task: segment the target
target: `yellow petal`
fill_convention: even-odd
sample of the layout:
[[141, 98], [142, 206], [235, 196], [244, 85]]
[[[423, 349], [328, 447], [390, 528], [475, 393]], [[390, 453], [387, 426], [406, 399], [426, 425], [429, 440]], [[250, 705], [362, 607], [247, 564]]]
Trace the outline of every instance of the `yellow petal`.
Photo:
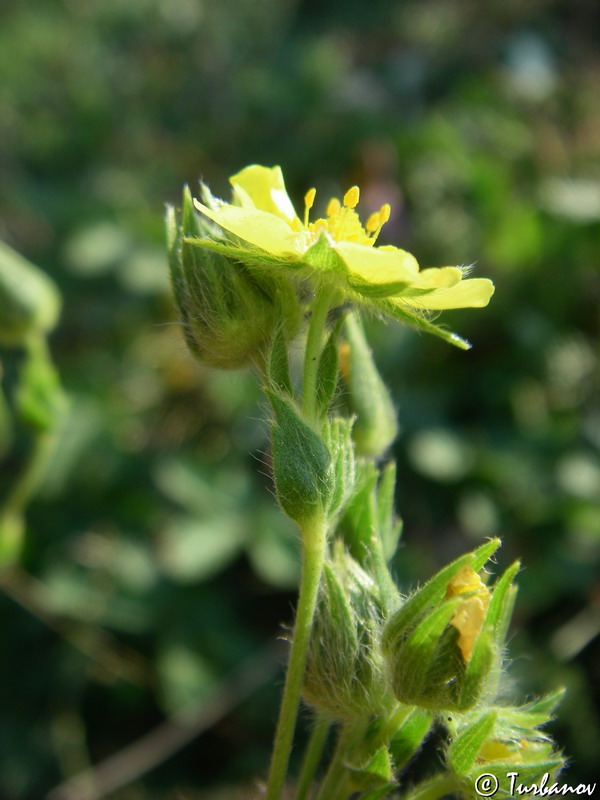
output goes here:
[[257, 209], [245, 208], [225, 204], [214, 210], [209, 208], [198, 201], [194, 200], [195, 207], [202, 213], [225, 230], [237, 236], [241, 239], [274, 255], [297, 255], [305, 249], [302, 236], [292, 230], [287, 222], [274, 215]]
[[481, 278], [463, 280], [450, 288], [442, 288], [436, 289], [420, 298], [398, 298], [394, 301], [404, 305], [409, 305], [415, 308], [438, 310], [469, 307], [486, 307], [494, 291], [494, 285], [490, 280]]
[[273, 214], [290, 222], [297, 217], [291, 201], [287, 193], [281, 168], [277, 166], [270, 168], [259, 165], [250, 165], [231, 177], [230, 182], [235, 190], [243, 190], [237, 194], [243, 197], [242, 193], [251, 200], [255, 208]]
[[404, 281], [412, 285], [418, 277], [418, 264], [415, 258], [409, 253], [401, 249], [390, 247], [375, 248], [357, 243], [343, 241], [332, 243], [335, 249], [343, 259], [351, 273], [374, 285]]
[[463, 277], [463, 271], [456, 267], [443, 267], [441, 268], [429, 268], [420, 271], [419, 276], [418, 286], [422, 288], [451, 288], [461, 281]]

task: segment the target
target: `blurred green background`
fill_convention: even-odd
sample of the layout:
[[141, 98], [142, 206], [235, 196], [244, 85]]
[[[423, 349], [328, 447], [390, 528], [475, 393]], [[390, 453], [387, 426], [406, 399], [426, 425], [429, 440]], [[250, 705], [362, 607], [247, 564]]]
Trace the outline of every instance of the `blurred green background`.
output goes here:
[[[173, 727], [159, 728], [154, 739], [97, 776], [97, 793], [54, 791], [53, 800], [102, 796], [127, 800], [230, 797], [265, 772], [281, 683], [280, 656], [267, 647], [291, 615], [297, 569], [294, 530], [275, 509], [264, 461], [268, 444], [260, 398], [252, 374], [211, 372], [191, 360], [178, 329], [168, 286], [162, 224], [164, 202], [179, 202], [181, 184], [204, 178], [216, 194], [227, 196], [227, 176], [249, 163], [281, 164], [296, 202], [314, 184], [321, 202], [360, 182], [362, 215], [390, 201], [394, 213], [381, 238], [411, 250], [423, 265], [475, 264], [475, 275], [493, 277], [498, 289], [488, 309], [446, 313], [445, 322], [475, 343], [468, 354], [393, 324], [374, 321], [369, 325], [382, 373], [392, 386], [403, 430], [394, 451], [399, 461], [398, 504], [406, 529], [394, 569], [405, 588], [489, 535], [503, 537], [500, 565], [523, 558], [509, 672], [522, 698], [567, 685], [569, 692], [552, 732], [572, 758], [564, 780], [596, 780], [600, 746], [599, 687], [600, 425], [598, 352], [600, 221], [600, 7], [592, 0], [387, 0], [331, 2], [279, 0], [4, 0], [0, 13], [0, 237], [54, 277], [64, 295], [64, 311], [50, 344], [70, 402], [51, 467], [30, 512], [22, 564], [2, 579], [0, 798], [38, 800], [64, 781], [113, 755], [182, 710], [209, 729], [167, 758]], [[23, 464], [30, 441], [17, 429], [3, 461], [3, 492]], [[6, 351], [3, 388], [11, 401], [20, 352]]]

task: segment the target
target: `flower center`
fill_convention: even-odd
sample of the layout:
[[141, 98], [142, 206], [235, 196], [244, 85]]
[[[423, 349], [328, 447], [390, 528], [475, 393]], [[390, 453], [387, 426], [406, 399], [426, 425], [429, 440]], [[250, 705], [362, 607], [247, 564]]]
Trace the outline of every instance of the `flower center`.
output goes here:
[[327, 205], [325, 218], [320, 218], [313, 222], [309, 222], [309, 213], [314, 204], [317, 189], [311, 188], [305, 195], [305, 206], [303, 224], [299, 220], [295, 220], [299, 230], [303, 228], [313, 234], [316, 239], [321, 232], [328, 234], [334, 241], [350, 241], [370, 246], [374, 244], [383, 226], [390, 219], [391, 209], [389, 204], [382, 205], [380, 210], [370, 215], [363, 226], [355, 209], [359, 201], [360, 192], [358, 186], [353, 186], [345, 193], [342, 203], [336, 198], [332, 198]]

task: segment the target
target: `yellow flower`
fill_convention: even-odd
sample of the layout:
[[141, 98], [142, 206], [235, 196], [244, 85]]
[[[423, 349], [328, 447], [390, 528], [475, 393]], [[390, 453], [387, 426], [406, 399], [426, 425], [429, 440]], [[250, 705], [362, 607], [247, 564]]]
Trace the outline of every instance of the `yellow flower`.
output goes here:
[[[197, 243], [242, 258], [245, 251], [248, 260], [260, 261], [261, 256], [297, 270], [308, 267], [315, 279], [332, 273], [344, 293], [383, 312], [428, 329], [433, 328], [423, 317], [422, 311], [467, 307], [484, 307], [495, 290], [492, 282], [486, 279], [465, 279], [465, 269], [458, 267], [421, 269], [413, 255], [393, 246], [374, 246], [382, 227], [390, 217], [391, 207], [386, 203], [362, 224], [356, 210], [359, 200], [359, 189], [356, 185], [348, 190], [341, 201], [333, 197], [328, 204], [325, 217], [310, 221], [310, 212], [315, 201], [316, 189], [306, 192], [303, 218], [298, 217], [286, 190], [281, 168], [250, 165], [229, 179], [233, 189], [233, 203], [229, 204], [208, 196], [208, 205], [195, 200], [197, 210], [241, 241], [242, 246], [202, 242]], [[460, 345], [459, 338], [435, 328], [434, 332]]]

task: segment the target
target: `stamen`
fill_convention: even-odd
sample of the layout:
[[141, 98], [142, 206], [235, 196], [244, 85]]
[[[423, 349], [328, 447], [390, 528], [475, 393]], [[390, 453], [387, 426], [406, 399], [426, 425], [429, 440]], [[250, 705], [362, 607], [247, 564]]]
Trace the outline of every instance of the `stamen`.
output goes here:
[[316, 194], [316, 188], [311, 188], [306, 192], [304, 199], [305, 204], [304, 219], [304, 227], [308, 227], [309, 213], [310, 209], [313, 207]]
[[381, 206], [379, 213], [381, 227], [390, 219], [391, 213], [391, 208], [390, 204], [386, 203]]
[[[373, 233], [371, 241], [374, 245], [384, 224], [390, 219], [391, 213], [391, 206], [387, 203], [382, 205], [379, 211], [371, 215], [367, 221], [366, 230]], [[374, 224], [376, 218], [376, 223], [375, 227], [370, 227], [370, 224]]]
[[381, 228], [382, 225], [380, 216], [380, 212], [373, 212], [368, 218], [365, 224], [365, 229], [371, 233], [376, 231]]
[[344, 206], [351, 208], [355, 208], [359, 201], [360, 191], [358, 186], [353, 186], [346, 192], [344, 196], [343, 201]]
[[339, 213], [341, 209], [341, 204], [337, 198], [331, 198], [327, 206], [326, 210], [326, 214], [328, 217], [332, 217]]

